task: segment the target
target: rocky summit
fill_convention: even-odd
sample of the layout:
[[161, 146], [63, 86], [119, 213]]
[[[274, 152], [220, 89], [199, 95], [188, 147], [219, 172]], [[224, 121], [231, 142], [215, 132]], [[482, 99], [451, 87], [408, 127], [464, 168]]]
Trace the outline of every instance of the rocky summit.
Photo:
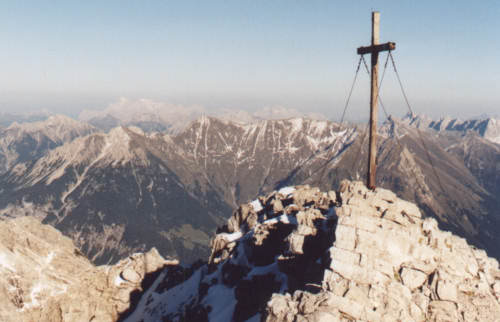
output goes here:
[[440, 229], [435, 219], [423, 217], [418, 207], [397, 197], [393, 192], [383, 189], [369, 190], [360, 182], [343, 181], [338, 191], [322, 192], [318, 189], [307, 186], [287, 187], [240, 206], [212, 240], [212, 252], [208, 263], [187, 268], [172, 266], [166, 268], [143, 295], [135, 310], [127, 317], [127, 321], [387, 321], [500, 321], [500, 271], [496, 260], [487, 256], [486, 252], [469, 245], [465, 240]]
[[282, 188], [240, 206], [212, 239], [210, 256], [207, 262], [198, 262], [186, 268], [174, 260], [164, 260], [154, 248], [146, 254], [137, 253], [111, 266], [94, 266], [74, 245], [71, 240], [53, 228], [29, 216], [0, 220], [0, 321], [130, 321], [145, 322], [168, 321], [312, 321], [500, 321], [500, 272], [497, 260], [487, 256], [486, 252], [469, 245], [466, 240], [439, 229], [436, 219], [424, 218], [416, 205], [398, 198], [393, 192], [379, 188], [370, 191], [360, 182], [342, 181], [338, 190], [325, 192], [307, 185]]
[[19, 217], [19, 218], [0, 221], [0, 322], [32, 322], [87, 321], [115, 321], [129, 310], [137, 300], [136, 295], [148, 286], [148, 282], [156, 277], [155, 273], [168, 264], [178, 263], [164, 260], [155, 249], [143, 254], [135, 254], [111, 266], [94, 266], [73, 244], [71, 240], [49, 225], [43, 225], [33, 217]]

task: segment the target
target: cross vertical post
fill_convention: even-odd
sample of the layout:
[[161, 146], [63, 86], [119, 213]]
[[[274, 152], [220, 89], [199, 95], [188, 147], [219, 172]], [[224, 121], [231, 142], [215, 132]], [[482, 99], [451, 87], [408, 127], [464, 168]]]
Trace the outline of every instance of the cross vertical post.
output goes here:
[[[371, 55], [371, 80], [370, 103], [370, 114], [369, 143], [368, 178], [367, 187], [374, 190], [376, 183], [376, 157], [377, 149], [376, 151], [377, 131], [378, 107], [378, 52], [374, 51]], [[371, 45], [374, 46], [379, 44], [379, 25], [380, 17], [379, 12], [372, 12], [372, 30]]]
[[370, 105], [370, 115], [369, 138], [368, 172], [367, 175], [367, 187], [370, 189], [375, 189], [376, 185], [376, 159], [377, 149], [376, 145], [377, 137], [378, 102], [378, 54], [382, 51], [389, 51], [395, 49], [395, 43], [391, 42], [379, 44], [379, 31], [380, 13], [375, 11], [372, 14], [372, 29], [371, 46], [365, 47], [359, 47], [356, 52], [361, 55], [369, 53], [371, 54], [371, 82]]

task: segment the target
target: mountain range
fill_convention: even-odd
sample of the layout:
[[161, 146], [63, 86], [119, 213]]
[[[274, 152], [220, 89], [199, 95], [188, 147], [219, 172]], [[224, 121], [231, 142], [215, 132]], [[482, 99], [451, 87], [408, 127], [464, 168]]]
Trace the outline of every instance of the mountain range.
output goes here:
[[37, 159], [42, 156], [48, 151], [65, 143], [69, 142], [78, 137], [87, 135], [98, 130], [86, 123], [80, 122], [68, 117], [61, 115], [53, 115], [44, 120], [33, 122], [23, 122], [19, 123], [15, 121], [11, 123], [5, 128], [0, 128], [0, 174], [5, 172], [16, 164]]
[[485, 117], [481, 119], [460, 120], [449, 117], [445, 117], [438, 120], [433, 120], [423, 115], [416, 115], [408, 114], [402, 119], [405, 123], [416, 126], [416, 127], [425, 129], [426, 128], [432, 129], [439, 132], [447, 131], [448, 132], [455, 132], [465, 136], [469, 132], [474, 132], [478, 134], [482, 137], [495, 143], [500, 143], [500, 120], [492, 117]]
[[[210, 236], [231, 214], [236, 207], [260, 195], [288, 185], [309, 184], [325, 189], [337, 189], [342, 178], [365, 179], [368, 137], [364, 127], [300, 118], [243, 123], [211, 117], [202, 116], [176, 132], [150, 132], [151, 127], [116, 127], [105, 133], [84, 122], [54, 116], [41, 123], [14, 124], [3, 130], [0, 158], [4, 168], [0, 181], [0, 215], [12, 217], [30, 215], [52, 225], [71, 238], [83, 253], [96, 264], [112, 264], [133, 253], [156, 247], [162, 255], [175, 257], [186, 263], [208, 256]], [[486, 249], [491, 256], [500, 257], [498, 249], [500, 222], [500, 146], [494, 139], [492, 127], [496, 120], [487, 120], [486, 127], [472, 126], [461, 131], [426, 125], [416, 117], [401, 120], [390, 119], [379, 129], [378, 162], [378, 185], [393, 190], [405, 199], [416, 202], [427, 216], [436, 218], [441, 226], [467, 238], [469, 242]]]

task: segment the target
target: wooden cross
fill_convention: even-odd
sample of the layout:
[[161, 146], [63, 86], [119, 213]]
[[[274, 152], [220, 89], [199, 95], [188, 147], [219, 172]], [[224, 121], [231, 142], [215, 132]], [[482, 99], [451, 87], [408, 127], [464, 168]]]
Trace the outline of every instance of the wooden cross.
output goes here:
[[376, 145], [377, 131], [376, 127], [377, 123], [378, 107], [377, 100], [378, 102], [378, 56], [379, 52], [386, 51], [395, 50], [396, 44], [393, 42], [388, 42], [383, 44], [379, 44], [379, 29], [380, 13], [375, 11], [376, 12], [372, 12], [372, 31], [371, 46], [363, 47], [359, 47], [357, 50], [357, 54], [362, 55], [367, 54], [371, 54], [371, 85], [370, 108], [370, 124], [369, 147], [369, 151], [367, 187], [370, 189], [375, 189], [376, 183], [375, 179], [376, 177]]

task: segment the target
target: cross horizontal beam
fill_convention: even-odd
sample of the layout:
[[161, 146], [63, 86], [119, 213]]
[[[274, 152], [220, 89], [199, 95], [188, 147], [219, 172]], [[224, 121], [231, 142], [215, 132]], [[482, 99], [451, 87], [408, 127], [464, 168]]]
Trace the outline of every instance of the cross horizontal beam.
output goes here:
[[377, 53], [383, 51], [395, 50], [396, 46], [397, 45], [393, 42], [386, 42], [388, 43], [374, 45], [370, 46], [362, 47], [357, 48], [357, 53], [358, 55], [362, 55], [372, 53]]

